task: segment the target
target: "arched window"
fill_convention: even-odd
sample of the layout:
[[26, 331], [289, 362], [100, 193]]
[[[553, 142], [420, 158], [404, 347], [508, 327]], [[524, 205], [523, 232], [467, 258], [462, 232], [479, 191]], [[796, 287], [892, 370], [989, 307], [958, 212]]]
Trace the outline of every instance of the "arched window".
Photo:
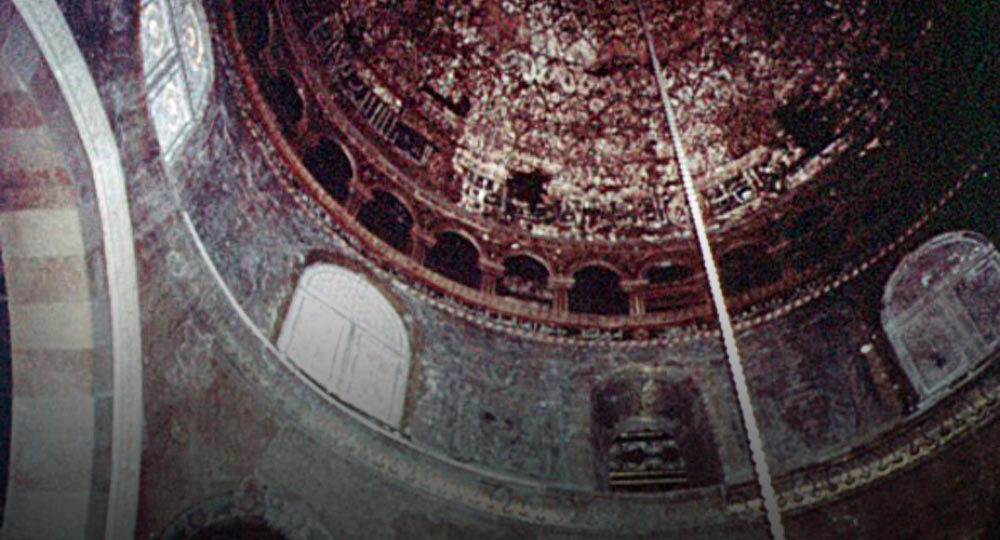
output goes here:
[[479, 266], [479, 253], [474, 244], [460, 234], [453, 232], [444, 232], [437, 236], [435, 244], [427, 253], [425, 263], [427, 267], [453, 280], [473, 288], [479, 288], [481, 279], [481, 270]]
[[569, 308], [571, 312], [607, 315], [627, 315], [629, 311], [628, 296], [621, 288], [619, 275], [612, 270], [599, 266], [590, 266], [579, 271], [574, 274], [575, 283], [569, 294]]
[[346, 153], [336, 141], [328, 138], [322, 138], [317, 145], [309, 149], [304, 153], [303, 160], [305, 166], [324, 189], [339, 203], [345, 203], [350, 192], [349, 182], [354, 175], [352, 164]]
[[530, 256], [518, 255], [504, 260], [504, 273], [498, 284], [497, 289], [498, 294], [546, 304], [551, 304], [553, 300], [553, 294], [548, 288], [547, 284], [549, 276], [549, 272], [543, 264]]
[[410, 233], [413, 225], [413, 218], [405, 205], [391, 193], [376, 189], [373, 193], [373, 198], [362, 206], [357, 217], [358, 222], [375, 235], [392, 246], [399, 251], [406, 253], [409, 249], [411, 241]]
[[298, 283], [278, 340], [278, 347], [308, 376], [325, 389], [345, 402], [393, 427], [400, 427], [410, 362], [410, 343], [404, 323], [389, 301], [364, 277], [337, 266], [326, 264], [318, 264], [308, 268]]
[[214, 66], [205, 14], [199, 1], [193, 0], [144, 0], [141, 9], [141, 42], [145, 80], [149, 97], [149, 107], [163, 155], [170, 161], [202, 116], [214, 75]]
[[1000, 347], [1000, 254], [984, 236], [970, 232], [951, 232], [934, 238], [904, 258], [889, 279], [883, 296], [881, 317], [884, 330], [903, 368], [921, 397], [931, 396], [979, 365]]

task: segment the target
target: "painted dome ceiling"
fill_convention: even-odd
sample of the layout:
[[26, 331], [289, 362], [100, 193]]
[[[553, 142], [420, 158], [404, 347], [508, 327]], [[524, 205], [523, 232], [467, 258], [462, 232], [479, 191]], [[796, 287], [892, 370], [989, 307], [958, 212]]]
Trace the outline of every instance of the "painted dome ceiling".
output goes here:
[[[392, 105], [406, 105], [403, 117], [431, 136], [433, 146], [445, 156], [433, 174], [461, 187], [460, 208], [493, 220], [518, 222], [539, 237], [608, 237], [680, 233], [690, 228], [680, 193], [680, 180], [637, 11], [632, 3], [563, 2], [493, 2], [395, 7], [358, 2], [343, 4], [324, 20], [332, 34], [344, 36], [338, 58], [352, 58], [356, 74]], [[679, 106], [681, 135], [700, 188], [706, 193], [717, 225], [771, 205], [782, 190], [802, 185], [855, 139], [870, 140], [870, 127], [879, 122], [887, 104], [869, 72], [895, 51], [878, 31], [888, 14], [875, 12], [863, 1], [810, 10], [765, 4], [701, 1], [657, 4], [649, 16], [658, 51], [669, 70], [668, 90]], [[332, 44], [313, 39], [320, 51]]]
[[[264, 111], [259, 115], [299, 173], [306, 191], [344, 223], [358, 223], [408, 259], [401, 270], [462, 301], [524, 318], [597, 326], [613, 323], [565, 315], [634, 316], [630, 324], [669, 325], [711, 317], [703, 270], [682, 188], [675, 143], [684, 147], [726, 287], [737, 313], [776, 309], [844, 283], [887, 254], [939, 208], [963, 173], [939, 174], [968, 157], [943, 146], [932, 150], [962, 100], [946, 89], [963, 77], [951, 58], [967, 54], [949, 43], [949, 8], [938, 6], [895, 7], [862, 1], [789, 3], [698, 1], [643, 4], [654, 50], [665, 69], [665, 88], [678, 117], [678, 142], [671, 139], [638, 7], [634, 2], [385, 2], [354, 0], [336, 3], [311, 1], [242, 8], [233, 16], [239, 61]], [[915, 161], [913, 147], [931, 151]]]

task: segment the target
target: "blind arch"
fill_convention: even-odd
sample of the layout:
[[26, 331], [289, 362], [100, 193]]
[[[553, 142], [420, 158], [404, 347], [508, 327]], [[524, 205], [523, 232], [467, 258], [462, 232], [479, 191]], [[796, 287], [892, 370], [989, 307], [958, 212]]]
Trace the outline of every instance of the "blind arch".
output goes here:
[[409, 336], [402, 318], [385, 296], [363, 276], [336, 265], [320, 263], [307, 268], [297, 285], [278, 339], [278, 347], [308, 376], [328, 392], [363, 412], [395, 428], [399, 427], [402, 417], [411, 356]]

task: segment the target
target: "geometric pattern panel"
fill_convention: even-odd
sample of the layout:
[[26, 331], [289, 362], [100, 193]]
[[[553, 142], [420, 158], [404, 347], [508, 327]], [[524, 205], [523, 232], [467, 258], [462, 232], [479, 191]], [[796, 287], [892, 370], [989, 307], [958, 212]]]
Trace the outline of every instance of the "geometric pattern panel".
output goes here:
[[298, 283], [278, 340], [278, 347], [314, 382], [344, 402], [394, 428], [398, 428], [401, 422], [410, 364], [410, 347], [408, 334], [402, 319], [382, 293], [363, 277], [338, 266], [318, 263], [308, 268]]
[[150, 110], [154, 120], [154, 128], [162, 150], [165, 155], [172, 155], [182, 138], [190, 129], [192, 122], [192, 112], [186, 94], [183, 78], [183, 74], [180, 69], [175, 69], [164, 78], [162, 82], [151, 95]]
[[152, 99], [150, 111], [162, 152], [166, 160], [171, 160], [204, 111], [214, 75], [214, 64], [211, 52], [207, 21], [203, 8], [197, 0], [143, 0], [141, 12], [141, 46], [146, 87]]

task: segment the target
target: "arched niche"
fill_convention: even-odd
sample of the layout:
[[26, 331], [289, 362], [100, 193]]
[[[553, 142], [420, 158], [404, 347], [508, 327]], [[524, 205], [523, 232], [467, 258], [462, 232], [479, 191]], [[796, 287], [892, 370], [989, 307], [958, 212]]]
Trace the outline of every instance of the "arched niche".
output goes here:
[[246, 478], [237, 490], [223, 493], [211, 498], [202, 500], [175, 516], [156, 537], [162, 540], [331, 540], [333, 536], [320, 519], [308, 507], [286, 493], [278, 491], [256, 479]]
[[986, 238], [976, 233], [963, 231], [943, 234], [934, 238], [903, 258], [886, 285], [882, 300], [881, 321], [887, 337], [895, 352], [903, 369], [922, 399], [934, 395], [977, 366], [1000, 348], [1000, 254]]
[[472, 288], [479, 288], [482, 274], [479, 264], [479, 251], [471, 241], [459, 233], [447, 231], [437, 235], [435, 244], [428, 250], [425, 259], [425, 266], [453, 280]]
[[594, 388], [591, 394], [591, 415], [593, 443], [595, 448], [597, 484], [603, 490], [622, 492], [662, 492], [713, 485], [722, 482], [721, 462], [703, 401], [692, 382], [674, 380], [661, 373], [631, 373], [622, 375]]
[[409, 250], [411, 243], [411, 230], [413, 226], [413, 218], [408, 208], [393, 194], [383, 190], [374, 190], [372, 199], [363, 204], [357, 216], [357, 221], [376, 236], [392, 246], [399, 251], [405, 253]]
[[648, 268], [643, 274], [648, 283], [645, 300], [646, 310], [651, 313], [667, 311], [690, 305], [697, 302], [701, 291], [693, 280], [696, 271], [689, 266], [670, 263], [661, 263]]
[[314, 146], [304, 151], [303, 162], [306, 167], [323, 188], [333, 199], [342, 204], [346, 202], [350, 192], [350, 181], [354, 176], [353, 166], [349, 157], [340, 144], [331, 139], [324, 137]]
[[553, 293], [548, 287], [549, 271], [544, 264], [533, 257], [528, 255], [516, 255], [503, 260], [504, 272], [497, 286], [497, 293], [502, 296], [507, 296], [550, 305], [553, 301]]
[[214, 65], [206, 16], [201, 3], [195, 0], [143, 0], [141, 7], [141, 31], [140, 38], [146, 86], [150, 97], [149, 108], [162, 153], [169, 162], [203, 115], [214, 76]]
[[260, 90], [269, 107], [274, 114], [285, 136], [290, 137], [294, 135], [298, 124], [302, 118], [304, 109], [304, 103], [297, 84], [293, 77], [284, 70], [280, 70], [272, 76], [267, 76], [260, 79]]
[[400, 316], [383, 294], [364, 277], [339, 266], [321, 263], [307, 268], [297, 285], [278, 339], [278, 346], [302, 372], [334, 396], [388, 425], [398, 428], [401, 421], [411, 356], [408, 332]]
[[584, 268], [574, 273], [574, 285], [569, 294], [569, 308], [571, 312], [605, 315], [627, 315], [629, 311], [628, 296], [621, 287], [619, 274], [608, 268], [598, 265], [593, 265]]

